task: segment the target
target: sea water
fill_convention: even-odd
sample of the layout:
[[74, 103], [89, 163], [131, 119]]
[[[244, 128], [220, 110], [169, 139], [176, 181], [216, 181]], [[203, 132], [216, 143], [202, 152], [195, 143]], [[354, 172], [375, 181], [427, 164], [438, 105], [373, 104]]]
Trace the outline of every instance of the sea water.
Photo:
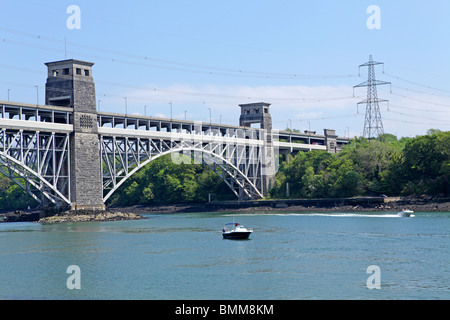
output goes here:
[[[450, 213], [416, 213], [414, 218], [400, 218], [394, 213], [292, 213], [239, 214], [219, 213], [149, 214], [145, 220], [128, 221], [50, 224], [26, 223], [0, 223], [0, 299], [227, 299], [450, 299]], [[224, 240], [221, 235], [222, 226], [234, 220], [255, 230], [249, 240]]]

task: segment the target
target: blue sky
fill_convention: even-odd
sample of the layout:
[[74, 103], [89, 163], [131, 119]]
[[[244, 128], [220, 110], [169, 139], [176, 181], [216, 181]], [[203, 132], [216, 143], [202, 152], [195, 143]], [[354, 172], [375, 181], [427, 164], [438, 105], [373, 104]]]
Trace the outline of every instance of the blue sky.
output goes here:
[[[39, 91], [39, 103], [44, 104], [45, 62], [74, 58], [95, 62], [93, 73], [100, 110], [123, 113], [126, 96], [129, 113], [144, 114], [144, 105], [148, 115], [170, 116], [169, 104], [172, 100], [174, 117], [209, 122], [209, 107], [215, 122], [238, 124], [239, 112], [238, 104], [262, 101], [270, 103], [274, 127], [281, 130], [289, 126], [303, 130], [310, 128], [321, 133], [324, 128], [335, 128], [339, 135], [361, 136], [364, 123], [364, 107], [357, 108], [356, 103], [366, 98], [366, 89], [356, 89], [353, 98], [353, 86], [367, 80], [367, 68], [362, 68], [358, 78], [358, 66], [366, 62], [371, 54], [376, 61], [384, 62], [384, 75], [382, 65], [376, 68], [377, 79], [392, 82], [392, 92], [390, 86], [379, 86], [378, 97], [389, 100], [389, 111], [386, 104], [380, 104], [385, 131], [400, 136], [413, 136], [425, 133], [430, 127], [450, 131], [450, 82], [449, 1], [433, 0], [420, 2], [402, 1], [323, 1], [210, 1], [38, 1], [15, 0], [0, 4], [0, 100], [6, 100], [9, 92], [10, 101], [36, 103], [36, 84]], [[371, 4], [380, 7], [380, 29], [369, 29], [366, 24], [371, 15], [365, 11]], [[66, 11], [71, 4], [80, 7], [80, 29], [69, 29], [66, 23], [71, 14]]]

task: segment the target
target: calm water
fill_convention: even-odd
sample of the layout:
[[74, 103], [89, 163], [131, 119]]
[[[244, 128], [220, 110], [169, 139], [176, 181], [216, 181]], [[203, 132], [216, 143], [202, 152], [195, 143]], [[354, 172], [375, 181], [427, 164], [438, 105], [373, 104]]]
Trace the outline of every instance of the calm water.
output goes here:
[[[354, 214], [235, 214], [235, 220], [256, 230], [249, 240], [222, 240], [221, 227], [234, 218], [230, 214], [210, 213], [191, 213], [193, 214], [149, 215], [147, 220], [136, 221], [43, 225], [32, 223], [16, 223], [0, 224], [0, 299], [450, 299], [450, 213], [417, 213], [415, 218], [400, 218], [388, 213]], [[78, 265], [81, 271], [81, 289], [69, 290], [65, 283], [70, 274], [65, 272], [69, 265]], [[366, 271], [371, 264], [380, 267], [381, 289], [368, 290], [366, 283], [369, 275]]]

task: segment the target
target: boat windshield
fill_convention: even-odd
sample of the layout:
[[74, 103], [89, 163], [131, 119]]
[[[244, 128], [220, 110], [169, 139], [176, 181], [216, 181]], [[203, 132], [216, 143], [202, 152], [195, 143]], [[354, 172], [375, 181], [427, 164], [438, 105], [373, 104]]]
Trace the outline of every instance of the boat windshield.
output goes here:
[[235, 228], [239, 228], [243, 226], [238, 223], [228, 223], [223, 227], [223, 231], [230, 231], [234, 229]]

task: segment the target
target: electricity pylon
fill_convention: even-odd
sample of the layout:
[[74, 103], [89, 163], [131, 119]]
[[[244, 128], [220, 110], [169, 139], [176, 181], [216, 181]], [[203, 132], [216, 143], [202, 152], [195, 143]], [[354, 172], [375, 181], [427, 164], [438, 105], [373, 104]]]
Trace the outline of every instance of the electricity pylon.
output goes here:
[[373, 61], [372, 56], [370, 54], [369, 61], [359, 66], [359, 68], [368, 66], [368, 80], [360, 84], [353, 87], [353, 88], [362, 87], [367, 87], [367, 97], [365, 100], [358, 102], [357, 105], [362, 104], [366, 104], [366, 109], [363, 136], [369, 139], [377, 137], [384, 134], [384, 129], [383, 127], [381, 114], [379, 106], [379, 102], [388, 102], [388, 100], [383, 99], [379, 99], [377, 95], [377, 85], [391, 84], [390, 82], [380, 81], [375, 79], [375, 70], [374, 66], [379, 64], [383, 64], [384, 69], [384, 63], [380, 62]]

